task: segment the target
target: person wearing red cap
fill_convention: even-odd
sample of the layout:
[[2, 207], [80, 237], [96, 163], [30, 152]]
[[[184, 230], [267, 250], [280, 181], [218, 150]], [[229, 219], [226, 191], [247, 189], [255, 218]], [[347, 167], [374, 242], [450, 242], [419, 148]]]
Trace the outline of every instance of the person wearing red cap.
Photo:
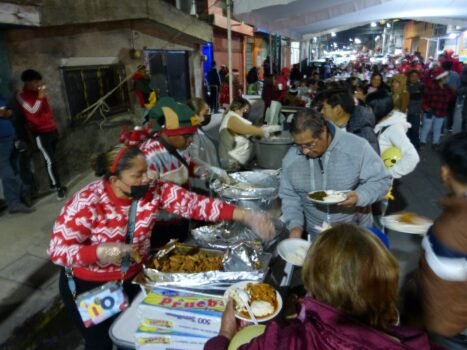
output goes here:
[[157, 96], [156, 91], [151, 85], [151, 77], [148, 72], [145, 65], [138, 65], [137, 70], [132, 76], [132, 80], [134, 84], [134, 91], [139, 105], [142, 111], [144, 117], [147, 122], [147, 114], [150, 109], [156, 104], [157, 100]]
[[426, 87], [424, 93], [424, 99], [422, 105], [424, 111], [424, 115], [420, 140], [421, 141], [420, 148], [423, 149], [427, 141], [428, 134], [433, 126], [433, 132], [432, 147], [436, 150], [438, 149], [440, 140], [441, 133], [448, 111], [449, 104], [452, 98], [452, 90], [446, 86], [446, 84], [448, 77], [448, 72], [441, 68], [432, 71], [432, 80]]

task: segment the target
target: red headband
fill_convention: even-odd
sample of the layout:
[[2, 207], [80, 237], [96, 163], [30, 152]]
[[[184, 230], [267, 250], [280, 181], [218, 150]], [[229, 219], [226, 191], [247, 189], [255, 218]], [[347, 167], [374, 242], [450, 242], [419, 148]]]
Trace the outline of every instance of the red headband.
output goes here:
[[160, 131], [163, 133], [167, 135], [168, 136], [177, 136], [191, 134], [195, 134], [198, 129], [198, 126], [189, 126], [180, 128], [174, 129], [170, 129], [164, 128]]
[[128, 149], [130, 147], [125, 146], [118, 152], [112, 164], [111, 170], [114, 175], [116, 173], [119, 162]]

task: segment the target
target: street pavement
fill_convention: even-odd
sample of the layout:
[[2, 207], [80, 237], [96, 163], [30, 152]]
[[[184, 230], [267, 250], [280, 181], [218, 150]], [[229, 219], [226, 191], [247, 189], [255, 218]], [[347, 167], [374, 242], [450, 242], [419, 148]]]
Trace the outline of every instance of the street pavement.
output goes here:
[[[52, 194], [35, 203], [36, 212], [29, 214], [3, 214], [0, 218], [0, 342], [0, 350], [54, 349], [69, 350], [83, 349], [80, 337], [67, 320], [58, 297], [58, 268], [48, 261], [46, 252], [53, 223], [64, 203], [57, 200], [56, 195]], [[445, 192], [440, 182], [439, 171], [440, 164], [437, 155], [429, 148], [421, 153], [421, 161], [414, 172], [403, 179], [399, 190], [403, 208], [434, 219], [440, 212], [436, 202]], [[388, 232], [392, 248], [400, 263], [402, 271], [402, 280], [407, 273], [415, 268], [418, 260], [421, 238], [417, 236], [393, 232]], [[93, 174], [83, 174], [69, 184], [69, 193], [72, 194], [94, 179]]]

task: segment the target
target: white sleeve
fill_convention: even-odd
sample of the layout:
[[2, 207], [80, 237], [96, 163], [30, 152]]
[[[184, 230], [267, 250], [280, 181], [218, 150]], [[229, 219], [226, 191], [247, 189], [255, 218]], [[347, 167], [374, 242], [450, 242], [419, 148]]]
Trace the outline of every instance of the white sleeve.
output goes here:
[[384, 133], [387, 138], [392, 145], [400, 150], [403, 158], [392, 167], [388, 169], [393, 178], [397, 179], [402, 177], [412, 172], [418, 164], [420, 160], [419, 156], [415, 148], [408, 138], [404, 129], [400, 124], [396, 124], [389, 127]]

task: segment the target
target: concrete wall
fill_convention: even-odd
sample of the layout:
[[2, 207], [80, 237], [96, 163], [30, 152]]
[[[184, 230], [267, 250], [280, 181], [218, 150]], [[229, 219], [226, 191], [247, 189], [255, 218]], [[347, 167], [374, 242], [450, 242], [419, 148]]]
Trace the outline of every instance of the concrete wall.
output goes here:
[[11, 90], [10, 85], [11, 79], [10, 66], [8, 56], [8, 50], [7, 46], [5, 42], [4, 35], [0, 33], [0, 95], [4, 98], [8, 100], [11, 95]]
[[[131, 112], [119, 117], [111, 117], [103, 130], [96, 121], [84, 126], [71, 128], [66, 101], [65, 91], [60, 66], [61, 60], [65, 58], [94, 57], [116, 57], [125, 67], [127, 75], [131, 75], [143, 60], [132, 60], [129, 55], [132, 32], [136, 32], [134, 44], [136, 48], [190, 50], [190, 62], [192, 95], [200, 96], [202, 83], [200, 54], [198, 45], [184, 42], [179, 38], [174, 40], [174, 30], [155, 28], [149, 20], [132, 23], [125, 21], [112, 23], [68, 26], [51, 28], [25, 29], [9, 31], [6, 36], [12, 75], [13, 88], [21, 89], [20, 74], [24, 69], [33, 68], [41, 72], [48, 89], [50, 103], [56, 119], [61, 137], [58, 154], [60, 171], [65, 182], [80, 172], [88, 169], [89, 157], [96, 149], [97, 145], [106, 148], [118, 142], [118, 134], [122, 125], [132, 123], [135, 119]], [[48, 186], [43, 164], [37, 154], [34, 157], [41, 189]], [[134, 98], [130, 84], [130, 98], [134, 103]]]

